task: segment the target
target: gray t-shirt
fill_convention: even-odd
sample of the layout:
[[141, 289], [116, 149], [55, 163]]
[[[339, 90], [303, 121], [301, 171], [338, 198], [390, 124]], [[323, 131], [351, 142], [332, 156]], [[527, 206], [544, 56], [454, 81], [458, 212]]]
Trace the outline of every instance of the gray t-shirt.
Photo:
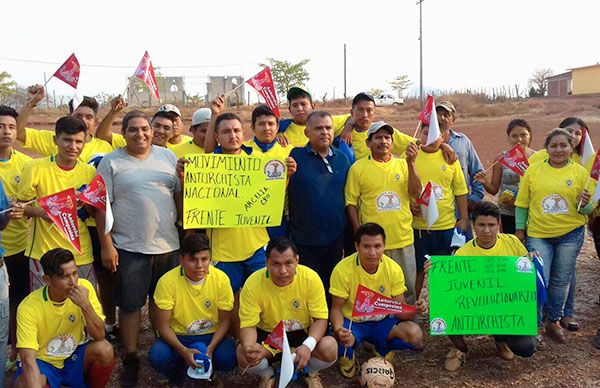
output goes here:
[[177, 159], [174, 153], [166, 148], [158, 147], [153, 145], [150, 153], [143, 161], [127, 154], [126, 148], [118, 149], [106, 155], [99, 165], [97, 171], [105, 180], [114, 218], [114, 224], [111, 232], [114, 244], [117, 248], [132, 252], [155, 255], [171, 252], [179, 249], [178, 233], [176, 229], [177, 211], [174, 197], [176, 193], [182, 191], [176, 170]]

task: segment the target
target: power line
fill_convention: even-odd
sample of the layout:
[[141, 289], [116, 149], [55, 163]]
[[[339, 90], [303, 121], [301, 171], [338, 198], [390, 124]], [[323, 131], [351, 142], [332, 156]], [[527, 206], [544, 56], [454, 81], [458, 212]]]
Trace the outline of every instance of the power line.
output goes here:
[[[247, 65], [256, 64], [255, 62], [246, 62], [244, 63], [214, 64], [204, 65], [189, 65], [167, 66], [156, 66], [156, 68], [163, 69], [173, 69], [198, 68], [221, 67], [226, 67]], [[62, 65], [62, 62], [57, 62], [34, 60], [19, 59], [13, 58], [8, 58], [0, 57], [0, 60], [12, 61], [17, 62], [28, 63], [43, 64]], [[122, 68], [131, 69], [135, 67], [135, 65], [111, 65], [89, 64], [81, 64], [82, 67], [107, 68]]]

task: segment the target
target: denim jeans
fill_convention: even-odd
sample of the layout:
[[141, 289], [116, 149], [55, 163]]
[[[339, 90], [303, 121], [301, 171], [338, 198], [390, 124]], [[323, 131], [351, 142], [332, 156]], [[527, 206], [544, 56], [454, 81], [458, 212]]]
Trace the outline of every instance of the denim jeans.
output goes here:
[[6, 267], [3, 262], [2, 267], [0, 267], [0, 384], [2, 384], [4, 378], [7, 352], [6, 353], [9, 331], [9, 282]]
[[568, 294], [567, 299], [565, 304], [564, 313], [563, 315], [566, 317], [572, 318], [574, 313], [575, 300], [576, 288], [576, 270], [573, 274], [570, 285]]
[[[528, 237], [526, 244], [528, 251], [538, 251], [544, 262], [543, 267], [545, 280], [548, 287], [548, 300], [545, 307], [549, 322], [557, 322], [562, 318], [567, 297], [572, 278], [575, 271], [576, 260], [584, 241], [584, 227], [582, 226], [573, 230], [562, 236], [550, 238], [542, 238]], [[538, 306], [538, 323], [542, 323], [542, 306]]]

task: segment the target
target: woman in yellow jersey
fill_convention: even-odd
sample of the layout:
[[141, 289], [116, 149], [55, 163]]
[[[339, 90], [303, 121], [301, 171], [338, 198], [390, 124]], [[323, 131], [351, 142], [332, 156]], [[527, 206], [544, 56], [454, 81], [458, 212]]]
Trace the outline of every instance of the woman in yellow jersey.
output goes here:
[[[564, 332], [559, 323], [562, 317], [571, 279], [575, 269], [576, 260], [583, 243], [586, 217], [593, 209], [590, 199], [590, 194], [586, 188], [589, 181], [587, 170], [570, 159], [574, 143], [573, 137], [566, 129], [556, 128], [549, 132], [545, 141], [545, 147], [549, 155], [548, 160], [531, 165], [520, 182], [518, 195], [515, 204], [515, 214], [516, 234], [522, 242], [527, 234], [526, 245], [529, 251], [538, 251], [544, 261], [544, 276], [549, 288], [549, 296], [545, 306], [548, 321], [546, 325], [546, 332], [559, 342], [566, 342]], [[538, 318], [540, 325], [542, 320], [541, 305]]]
[[509, 148], [496, 156], [490, 180], [485, 171], [481, 171], [475, 175], [475, 179], [482, 184], [487, 192], [493, 195], [498, 194], [498, 206], [500, 210], [502, 232], [511, 234], [515, 233], [514, 202], [518, 189], [520, 176], [509, 168], [498, 162], [508, 151], [518, 144], [522, 147], [528, 159], [536, 152], [529, 147], [532, 139], [532, 133], [531, 128], [525, 119], [513, 119], [508, 125], [507, 132]]

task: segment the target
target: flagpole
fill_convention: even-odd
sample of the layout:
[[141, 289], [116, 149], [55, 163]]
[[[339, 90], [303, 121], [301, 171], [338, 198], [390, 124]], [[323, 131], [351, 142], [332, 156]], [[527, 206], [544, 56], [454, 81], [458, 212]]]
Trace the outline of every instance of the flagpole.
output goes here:
[[[10, 207], [4, 210], [0, 211], [0, 214], [2, 214], [9, 211], [16, 209], [18, 207]], [[29, 205], [30, 204], [36, 201], [38, 199], [36, 199], [20, 204], [23, 206]]]
[[237, 90], [244, 86], [245, 82], [243, 82], [241, 83], [233, 89], [228, 92], [224, 95], [225, 97], [226, 98], [232, 94]]
[[419, 120], [419, 122], [417, 126], [413, 135], [413, 138], [417, 138], [416, 137], [419, 131], [420, 130], [422, 125], [422, 121]]
[[[53, 74], [52, 76], [48, 78], [42, 86], [42, 90], [43, 88], [45, 91], [46, 86], [49, 82], [54, 76]], [[29, 105], [33, 100], [33, 99], [40, 93], [36, 91], [32, 97], [27, 101], [27, 105]]]
[[[578, 201], [577, 210], [576, 210], [578, 213], [581, 207], [582, 201], [582, 197], [580, 197]], [[584, 186], [584, 190], [586, 189], [590, 181], [591, 177], [591, 175], [588, 175], [588, 177]]]
[[[348, 329], [351, 333], [351, 329], [353, 321], [354, 320], [350, 320], [349, 326]], [[346, 346], [343, 354], [343, 357], [346, 357], [347, 351], [348, 348]]]

